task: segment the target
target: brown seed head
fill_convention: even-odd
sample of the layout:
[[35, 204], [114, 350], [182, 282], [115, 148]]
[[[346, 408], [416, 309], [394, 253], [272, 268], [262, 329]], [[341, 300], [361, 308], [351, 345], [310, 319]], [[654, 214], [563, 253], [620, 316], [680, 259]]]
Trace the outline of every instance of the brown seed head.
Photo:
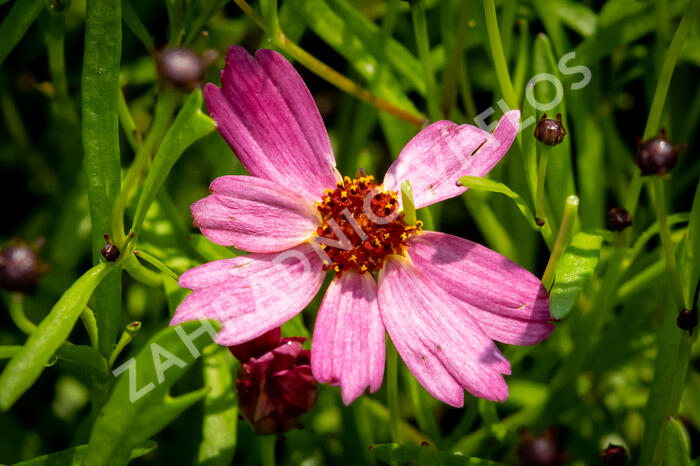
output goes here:
[[685, 309], [681, 311], [678, 315], [677, 320], [677, 325], [680, 329], [688, 331], [692, 331], [696, 327], [698, 323], [698, 311], [696, 307], [692, 309]]
[[546, 118], [546, 114], [543, 114], [536, 126], [534, 134], [535, 138], [542, 143], [550, 146], [560, 144], [563, 140], [567, 132], [562, 123], [561, 116], [560, 113], [556, 115], [556, 120]]
[[679, 151], [686, 147], [683, 145], [672, 145], [666, 136], [665, 130], [663, 128], [658, 136], [639, 143], [635, 162], [640, 169], [642, 176], [655, 175], [662, 175], [668, 173], [675, 165], [677, 161]]
[[205, 74], [207, 65], [201, 60], [199, 56], [189, 49], [184, 47], [169, 47], [162, 50], [157, 57], [157, 70], [162, 80], [166, 85], [188, 91], [191, 91], [200, 86]]
[[626, 462], [627, 458], [627, 452], [625, 448], [621, 446], [617, 445], [609, 444], [607, 448], [601, 452], [601, 461], [604, 466], [624, 466]]
[[632, 215], [623, 207], [616, 207], [609, 210], [607, 214], [607, 226], [609, 230], [616, 231], [621, 231], [627, 228], [632, 225], [633, 219]]
[[18, 243], [6, 246], [0, 254], [0, 288], [10, 291], [25, 293], [31, 292], [35, 288], [38, 283], [39, 277], [42, 271], [42, 264], [36, 251], [24, 243]]

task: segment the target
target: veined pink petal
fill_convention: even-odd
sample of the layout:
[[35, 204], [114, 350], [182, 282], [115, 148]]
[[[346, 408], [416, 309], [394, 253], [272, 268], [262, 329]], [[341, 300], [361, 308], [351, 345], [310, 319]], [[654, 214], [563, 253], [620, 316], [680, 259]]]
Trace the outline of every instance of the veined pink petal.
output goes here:
[[380, 272], [378, 297], [381, 316], [390, 337], [402, 358], [418, 381], [436, 398], [458, 408], [463, 405], [463, 388], [478, 397], [502, 402], [508, 395], [508, 388], [501, 374], [510, 374], [510, 365], [493, 342], [467, 313], [463, 312], [457, 302], [431, 281], [424, 277], [407, 257], [391, 255]]
[[304, 244], [280, 253], [268, 254], [253, 254], [208, 263], [185, 272], [180, 278], [179, 286], [195, 290], [180, 304], [169, 325], [202, 318], [217, 319], [223, 326], [215, 340], [220, 345], [229, 346], [243, 343], [257, 337], [287, 321], [303, 309], [310, 302], [321, 286], [325, 273], [322, 269], [321, 260], [311, 246]]
[[351, 271], [332, 281], [325, 295], [317, 316], [312, 340], [311, 363], [315, 378], [322, 382], [341, 386], [343, 402], [347, 405], [361, 395], [368, 385], [372, 393], [381, 386], [385, 363], [385, 332], [380, 316], [377, 301], [377, 285], [370, 273], [359, 274]]
[[247, 251], [260, 253], [284, 251], [307, 240], [320, 224], [321, 220], [317, 210], [311, 202], [301, 197], [289, 189], [267, 180], [250, 176], [222, 176], [213, 181], [210, 187], [211, 195], [194, 203], [191, 208], [195, 223], [206, 237], [216, 243]]
[[540, 280], [528, 271], [498, 253], [476, 243], [454, 236], [437, 232], [426, 231], [421, 234], [412, 236], [409, 242], [408, 254], [421, 273], [461, 302], [465, 310], [474, 318], [489, 337], [508, 344], [525, 345], [536, 344], [548, 337], [554, 328], [549, 309], [549, 295]]
[[340, 177], [335, 168], [335, 160], [326, 130], [312, 96], [293, 66], [277, 53], [269, 50], [261, 50], [256, 53], [257, 61], [242, 47], [234, 46], [229, 49], [226, 68], [222, 73], [222, 89], [210, 84], [205, 87], [205, 98], [209, 111], [218, 124], [218, 128], [244, 166], [252, 175], [288, 186], [308, 200], [319, 200], [325, 188], [333, 188]]
[[500, 120], [493, 134], [489, 133], [471, 125], [458, 125], [449, 121], [438, 121], [425, 128], [408, 143], [386, 173], [383, 184], [385, 189], [391, 191], [400, 191], [401, 182], [408, 179], [412, 185], [416, 209], [462, 194], [467, 188], [455, 185], [459, 178], [466, 175], [475, 176], [484, 176], [496, 165], [509, 149], [518, 132], [520, 111], [514, 110], [506, 113]]

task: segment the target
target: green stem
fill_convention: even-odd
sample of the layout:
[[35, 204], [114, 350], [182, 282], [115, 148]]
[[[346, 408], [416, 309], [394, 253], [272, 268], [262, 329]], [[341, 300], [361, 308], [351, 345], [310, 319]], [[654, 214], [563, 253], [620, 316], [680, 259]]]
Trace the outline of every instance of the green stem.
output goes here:
[[[119, 144], [118, 105], [119, 81], [119, 70], [121, 55], [121, 0], [87, 0], [85, 14], [85, 45], [81, 89], [82, 115], [82, 136], [92, 228], [92, 242], [93, 264], [103, 260], [99, 251], [104, 244], [103, 235], [111, 231], [111, 215], [115, 200], [120, 190], [121, 167]], [[121, 268], [115, 268], [100, 284], [95, 293], [95, 307], [99, 334], [100, 352], [107, 357], [118, 334], [121, 317]]]
[[499, 30], [495, 4], [494, 0], [484, 0], [484, 7], [486, 22], [487, 32], [497, 77], [501, 91], [508, 107], [515, 110], [519, 107], [508, 69]]
[[[134, 160], [127, 172], [122, 189], [116, 199], [112, 215], [112, 230], [114, 234], [114, 243], [121, 244], [124, 240], [124, 213], [130, 198], [136, 190], [139, 182], [143, 177], [159, 145], [168, 129], [180, 95], [175, 91], [165, 91], [159, 95], [154, 112], [154, 118], [145, 140], [136, 153]], [[124, 129], [128, 130], [129, 122], [122, 118]]]
[[143, 142], [142, 139], [141, 133], [137, 130], [124, 95], [122, 88], [120, 88], [118, 98], [118, 107], [119, 121], [123, 131], [133, 151], [137, 152]]
[[432, 64], [430, 53], [430, 49], [426, 18], [425, 13], [425, 4], [424, 0], [412, 0], [410, 3], [415, 36], [419, 57], [423, 66], [423, 71], [426, 88], [426, 96], [428, 107], [428, 113], [432, 122], [441, 119], [440, 106]]
[[[666, 52], [649, 113], [642, 140], [647, 140], [658, 134], [663, 109], [676, 63], [689, 30], [700, 8], [700, 0], [694, 0], [686, 10]], [[640, 171], [635, 170], [627, 192], [625, 207], [633, 216], [637, 206], [642, 183]]]
[[28, 335], [32, 334], [37, 327], [34, 323], [27, 318], [24, 311], [24, 296], [19, 293], [13, 293], [10, 297], [9, 307], [10, 317], [18, 328], [23, 332]]
[[[315, 74], [341, 90], [374, 107], [390, 114], [419, 128], [423, 126], [426, 119], [424, 115], [406, 111], [399, 108], [372, 93], [311, 55], [286, 37], [281, 30], [270, 38], [276, 47], [300, 63]], [[264, 32], [269, 33], [268, 27], [258, 13], [244, 0], [233, 0]]]
[[398, 353], [392, 342], [387, 340], [387, 352], [386, 356], [387, 366], [387, 402], [389, 409], [389, 425], [392, 442], [396, 443], [400, 443], [399, 427], [400, 421], [399, 404], [398, 381]]
[[685, 305], [676, 262], [675, 252], [667, 219], [664, 180], [658, 176], [654, 176], [649, 186], [651, 191], [658, 223], [660, 236], [663, 250], [666, 258], [666, 267], [671, 281], [677, 307]]
[[468, 119], [472, 119], [476, 117], [478, 113], [472, 90], [470, 78], [469, 77], [467, 64], [463, 54], [461, 54], [461, 59], [459, 65], [459, 86], [464, 108]]
[[262, 466], [275, 466], [276, 462], [275, 457], [275, 447], [277, 439], [277, 435], [271, 434], [273, 435], [262, 435], [258, 436], [260, 452], [260, 458]]
[[96, 320], [94, 313], [90, 308], [86, 306], [80, 316], [82, 322], [87, 332], [93, 348], [98, 349], [99, 347], [98, 332]]
[[140, 250], [134, 250], [134, 255], [145, 260], [145, 261], [149, 263], [165, 274], [178, 281], [180, 276], [173, 271], [164, 263], [160, 260], [144, 251]]
[[158, 287], [163, 284], [162, 275], [143, 266], [132, 253], [124, 260], [124, 268], [131, 277], [145, 285], [152, 287]]
[[47, 36], [47, 46], [50, 72], [55, 94], [55, 104], [54, 111], [59, 114], [67, 116], [70, 122], [77, 124], [78, 118], [72, 102], [70, 101], [67, 80], [65, 64], [65, 52], [64, 48], [65, 36], [65, 15], [61, 14], [59, 15], [51, 15]]
[[563, 255], [570, 239], [577, 216], [579, 201], [577, 196], [571, 195], [566, 200], [563, 216], [558, 235], [544, 273], [542, 278], [542, 282], [546, 289], [550, 289], [554, 281], [555, 277], [556, 266]]
[[545, 183], [548, 161], [550, 153], [550, 147], [545, 145], [538, 144], [537, 146], [540, 150], [540, 154], [538, 168], [536, 199], [536, 207], [535, 218], [545, 223], [546, 223], [545, 204]]

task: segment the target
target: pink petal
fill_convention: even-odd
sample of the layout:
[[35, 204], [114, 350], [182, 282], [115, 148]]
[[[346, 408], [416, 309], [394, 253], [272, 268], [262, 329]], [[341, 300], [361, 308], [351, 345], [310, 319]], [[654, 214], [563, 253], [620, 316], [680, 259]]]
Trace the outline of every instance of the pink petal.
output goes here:
[[503, 116], [493, 134], [489, 133], [471, 125], [457, 125], [449, 121], [438, 121], [425, 128], [408, 143], [386, 173], [383, 184], [386, 190], [399, 192], [402, 181], [409, 180], [412, 185], [416, 209], [462, 194], [467, 188], [455, 185], [459, 178], [466, 175], [475, 176], [484, 176], [496, 165], [509, 149], [518, 132], [520, 112], [514, 109]]
[[476, 243], [454, 236], [437, 232], [426, 231], [421, 234], [411, 237], [408, 254], [422, 274], [460, 301], [464, 309], [474, 318], [489, 337], [504, 343], [520, 345], [530, 345], [538, 343], [547, 338], [554, 328], [549, 310], [549, 295], [540, 280], [528, 271], [498, 253]]
[[508, 388], [501, 374], [510, 374], [510, 365], [493, 342], [481, 329], [468, 313], [463, 312], [458, 303], [434, 283], [421, 274], [408, 258], [401, 256], [391, 256], [380, 272], [378, 297], [381, 317], [391, 339], [402, 358], [417, 380], [436, 398], [455, 407], [463, 406], [463, 388], [476, 396], [490, 400], [503, 401], [508, 397]]
[[205, 318], [218, 320], [223, 326], [215, 341], [221, 345], [228, 346], [240, 344], [255, 338], [287, 321], [306, 307], [320, 288], [325, 274], [321, 260], [307, 243], [281, 253], [267, 254], [253, 254], [208, 263], [190, 270], [180, 277], [179, 286], [195, 290], [179, 306], [169, 325], [174, 325], [187, 321]]
[[316, 379], [322, 382], [341, 386], [343, 402], [347, 405], [360, 396], [368, 385], [371, 392], [375, 392], [381, 385], [385, 363], [385, 334], [377, 302], [377, 286], [371, 274], [367, 273], [346, 272], [331, 282], [317, 315], [312, 342], [311, 359], [312, 370]]
[[242, 47], [233, 46], [229, 49], [226, 68], [222, 73], [222, 89], [208, 83], [205, 89], [205, 99], [212, 117], [217, 121], [219, 130], [250, 174], [291, 188], [307, 199], [319, 200], [324, 189], [333, 187], [340, 177], [335, 169], [335, 160], [326, 130], [312, 96], [293, 66], [277, 53], [269, 50], [259, 50], [256, 55], [257, 61]]
[[213, 181], [209, 189], [213, 194], [194, 203], [191, 208], [195, 223], [206, 237], [216, 243], [246, 251], [262, 253], [284, 251], [309, 239], [321, 222], [320, 215], [312, 203], [286, 188], [267, 180], [250, 176], [222, 176]]

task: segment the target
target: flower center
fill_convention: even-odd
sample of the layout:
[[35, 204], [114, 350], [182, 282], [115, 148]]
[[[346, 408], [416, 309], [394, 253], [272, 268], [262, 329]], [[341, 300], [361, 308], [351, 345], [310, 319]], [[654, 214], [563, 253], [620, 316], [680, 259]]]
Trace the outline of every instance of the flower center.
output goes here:
[[327, 189], [324, 193], [321, 203], [315, 203], [324, 221], [317, 231], [317, 236], [313, 240], [325, 254], [324, 261], [324, 270], [333, 270], [339, 277], [344, 271], [373, 272], [381, 268], [386, 257], [392, 254], [403, 254], [407, 246], [407, 238], [422, 231], [422, 222], [418, 221], [416, 225], [406, 225], [403, 212], [398, 212], [398, 194], [394, 192], [380, 192], [372, 176], [362, 176], [355, 179], [345, 178], [337, 184], [336, 189]]

